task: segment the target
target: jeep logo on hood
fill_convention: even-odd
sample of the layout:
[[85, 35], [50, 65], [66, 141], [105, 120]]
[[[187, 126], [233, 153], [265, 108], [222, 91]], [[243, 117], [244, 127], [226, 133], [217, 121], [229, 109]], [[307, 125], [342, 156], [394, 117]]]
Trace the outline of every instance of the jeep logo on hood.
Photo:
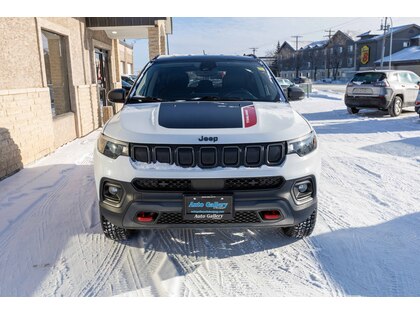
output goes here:
[[197, 139], [200, 141], [218, 142], [216, 141], [218, 141], [218, 137], [208, 137], [200, 136], [202, 137]]

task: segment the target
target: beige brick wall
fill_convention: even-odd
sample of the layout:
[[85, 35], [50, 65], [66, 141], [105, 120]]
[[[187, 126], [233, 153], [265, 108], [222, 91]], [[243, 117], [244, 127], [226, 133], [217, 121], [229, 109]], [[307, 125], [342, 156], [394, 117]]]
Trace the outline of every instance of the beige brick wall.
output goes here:
[[161, 20], [158, 20], [155, 26], [153, 27], [148, 28], [149, 48], [149, 59], [153, 58], [157, 55], [162, 55], [166, 54], [166, 39], [165, 22]]
[[36, 35], [36, 29], [35, 18], [8, 18], [2, 17], [0, 20], [0, 90], [5, 90], [23, 88], [31, 88], [42, 87], [42, 78], [40, 57], [38, 45], [38, 39]]
[[76, 131], [75, 118], [75, 113], [71, 112], [65, 114], [54, 117], [53, 122], [53, 132], [52, 136], [54, 139], [54, 149], [60, 147], [60, 146], [73, 140], [77, 137]]
[[85, 85], [77, 87], [78, 95], [78, 102], [84, 106], [80, 106], [81, 125], [81, 135], [83, 136], [98, 128], [99, 126], [98, 109], [97, 102], [98, 104], [97, 96], [96, 85]]
[[50, 153], [54, 148], [54, 138], [51, 113], [49, 92], [48, 88], [33, 89], [7, 90], [0, 91], [0, 133], [2, 133], [2, 142], [11, 147], [2, 148], [0, 152], [0, 174], [7, 175], [12, 173], [24, 165], [42, 157]]

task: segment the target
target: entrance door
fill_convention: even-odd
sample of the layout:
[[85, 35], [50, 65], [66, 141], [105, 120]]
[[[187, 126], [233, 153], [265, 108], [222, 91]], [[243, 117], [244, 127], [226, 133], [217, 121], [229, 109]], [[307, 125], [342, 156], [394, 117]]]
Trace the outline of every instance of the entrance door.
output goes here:
[[107, 100], [107, 94], [109, 91], [110, 86], [109, 82], [108, 55], [108, 51], [101, 49], [95, 48], [95, 61], [96, 67], [97, 83], [99, 95], [100, 107], [108, 105]]

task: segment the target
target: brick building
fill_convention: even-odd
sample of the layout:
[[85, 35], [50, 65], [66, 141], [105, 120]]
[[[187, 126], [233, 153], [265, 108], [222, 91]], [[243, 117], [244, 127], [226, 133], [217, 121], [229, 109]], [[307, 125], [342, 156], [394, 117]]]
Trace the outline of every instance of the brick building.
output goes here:
[[[322, 80], [328, 78], [332, 80], [349, 80], [356, 71], [378, 69], [380, 64], [384, 35], [373, 34], [369, 31], [360, 35], [355, 38], [341, 31], [338, 31], [328, 39], [313, 42], [297, 50], [294, 49], [289, 43], [285, 42], [281, 46], [278, 54], [274, 56], [276, 60], [271, 67], [275, 73], [279, 76], [291, 79], [297, 76], [305, 76], [315, 80]], [[414, 53], [410, 58], [406, 55], [417, 50], [411, 47], [420, 46], [420, 26], [412, 24], [391, 28], [385, 36], [385, 61], [384, 66], [388, 67], [390, 48], [390, 35], [392, 32], [392, 47], [391, 64], [392, 68], [411, 70], [420, 75], [420, 68], [419, 61]], [[400, 52], [405, 50], [403, 59]]]
[[166, 54], [166, 35], [172, 32], [171, 18], [160, 17], [152, 18], [48, 18], [26, 17], [24, 18], [0, 18], [0, 179], [18, 170], [24, 165], [43, 157], [62, 145], [78, 137], [84, 136], [102, 125], [102, 114], [118, 111], [118, 107], [108, 105], [105, 94], [111, 89], [121, 86], [121, 74], [132, 72], [133, 66], [133, 47], [119, 40], [126, 38], [149, 38], [149, 55]]

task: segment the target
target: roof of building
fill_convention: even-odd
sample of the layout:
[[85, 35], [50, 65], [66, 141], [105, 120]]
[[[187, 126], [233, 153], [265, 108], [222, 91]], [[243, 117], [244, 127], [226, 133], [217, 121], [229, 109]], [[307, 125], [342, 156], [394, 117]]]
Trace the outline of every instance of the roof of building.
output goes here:
[[377, 34], [371, 34], [371, 31], [370, 30], [366, 32], [356, 36], [357, 37], [374, 36], [377, 36]]
[[[413, 46], [401, 50], [391, 55], [391, 63], [415, 62], [419, 62], [420, 64], [420, 46]], [[389, 56], [388, 56], [384, 58], [384, 62], [389, 62]], [[380, 63], [380, 59], [379, 59], [374, 62], [376, 63]]]
[[[390, 33], [394, 33], [393, 34], [403, 31], [412, 27], [416, 27], [420, 29], [420, 25], [419, 27], [417, 24], [406, 24], [408, 25], [395, 26], [397, 27], [390, 28], [390, 29], [385, 35], [385, 36], [389, 36]], [[361, 39], [359, 42], [369, 41], [376, 40], [374, 41], [379, 40], [383, 38], [384, 34], [380, 34], [382, 35], [377, 35], [373, 37], [366, 39]], [[371, 31], [364, 33], [365, 34], [370, 32]], [[360, 37], [360, 36], [361, 35], [357, 36]]]
[[328, 40], [322, 40], [318, 41], [315, 41], [303, 47], [303, 49], [308, 49], [322, 47], [328, 44]]
[[419, 35], [412, 37], [410, 38], [413, 39], [420, 39], [420, 33]]

